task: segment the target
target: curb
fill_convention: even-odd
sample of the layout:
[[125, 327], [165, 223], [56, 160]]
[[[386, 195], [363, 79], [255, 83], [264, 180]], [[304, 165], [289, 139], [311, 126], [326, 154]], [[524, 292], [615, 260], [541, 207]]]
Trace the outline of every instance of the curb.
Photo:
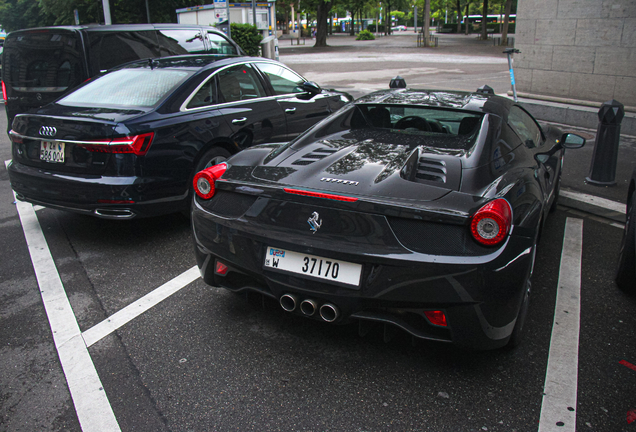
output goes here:
[[622, 203], [596, 196], [561, 188], [557, 204], [588, 213], [624, 224], [626, 216], [626, 205]]

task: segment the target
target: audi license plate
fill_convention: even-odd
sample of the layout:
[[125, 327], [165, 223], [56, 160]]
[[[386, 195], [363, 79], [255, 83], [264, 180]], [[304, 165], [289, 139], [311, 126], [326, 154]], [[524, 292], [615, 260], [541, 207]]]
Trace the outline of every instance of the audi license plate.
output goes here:
[[61, 142], [41, 141], [40, 156], [40, 160], [47, 162], [60, 163], [64, 163], [65, 143]]
[[314, 278], [318, 278], [327, 282], [332, 282], [355, 286], [359, 286], [362, 265], [318, 256], [304, 254], [278, 248], [268, 247], [266, 250], [266, 255], [264, 265], [267, 268], [285, 271]]

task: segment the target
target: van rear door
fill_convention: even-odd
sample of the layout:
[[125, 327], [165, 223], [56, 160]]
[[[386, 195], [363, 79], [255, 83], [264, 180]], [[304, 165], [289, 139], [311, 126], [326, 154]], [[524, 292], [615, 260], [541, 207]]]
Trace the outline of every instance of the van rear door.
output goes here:
[[87, 71], [87, 66], [80, 33], [69, 29], [53, 28], [45, 29], [18, 31], [10, 33], [5, 40], [3, 56], [3, 79], [6, 87], [8, 124], [9, 128], [15, 115], [33, 108], [37, 108], [53, 101], [88, 78]]

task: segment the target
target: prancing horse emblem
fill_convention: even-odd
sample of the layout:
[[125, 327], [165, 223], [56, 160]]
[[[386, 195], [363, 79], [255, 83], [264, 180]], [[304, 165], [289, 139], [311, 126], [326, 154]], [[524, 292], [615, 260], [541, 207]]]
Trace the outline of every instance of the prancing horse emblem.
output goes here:
[[312, 234], [315, 234], [320, 228], [322, 224], [322, 220], [320, 219], [319, 221], [319, 216], [318, 212], [314, 212], [311, 216], [307, 221], [309, 224], [312, 231]]

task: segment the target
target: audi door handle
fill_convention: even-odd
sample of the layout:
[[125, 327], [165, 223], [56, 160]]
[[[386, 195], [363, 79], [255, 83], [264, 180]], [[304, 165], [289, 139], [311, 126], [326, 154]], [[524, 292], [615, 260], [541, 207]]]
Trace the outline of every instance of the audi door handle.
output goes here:
[[245, 117], [241, 118], [234, 119], [232, 120], [232, 124], [242, 125], [243, 124], [247, 121], [247, 118]]
[[295, 113], [296, 109], [297, 108], [287, 108], [289, 109], [285, 109], [285, 112], [289, 114], [291, 114]]

